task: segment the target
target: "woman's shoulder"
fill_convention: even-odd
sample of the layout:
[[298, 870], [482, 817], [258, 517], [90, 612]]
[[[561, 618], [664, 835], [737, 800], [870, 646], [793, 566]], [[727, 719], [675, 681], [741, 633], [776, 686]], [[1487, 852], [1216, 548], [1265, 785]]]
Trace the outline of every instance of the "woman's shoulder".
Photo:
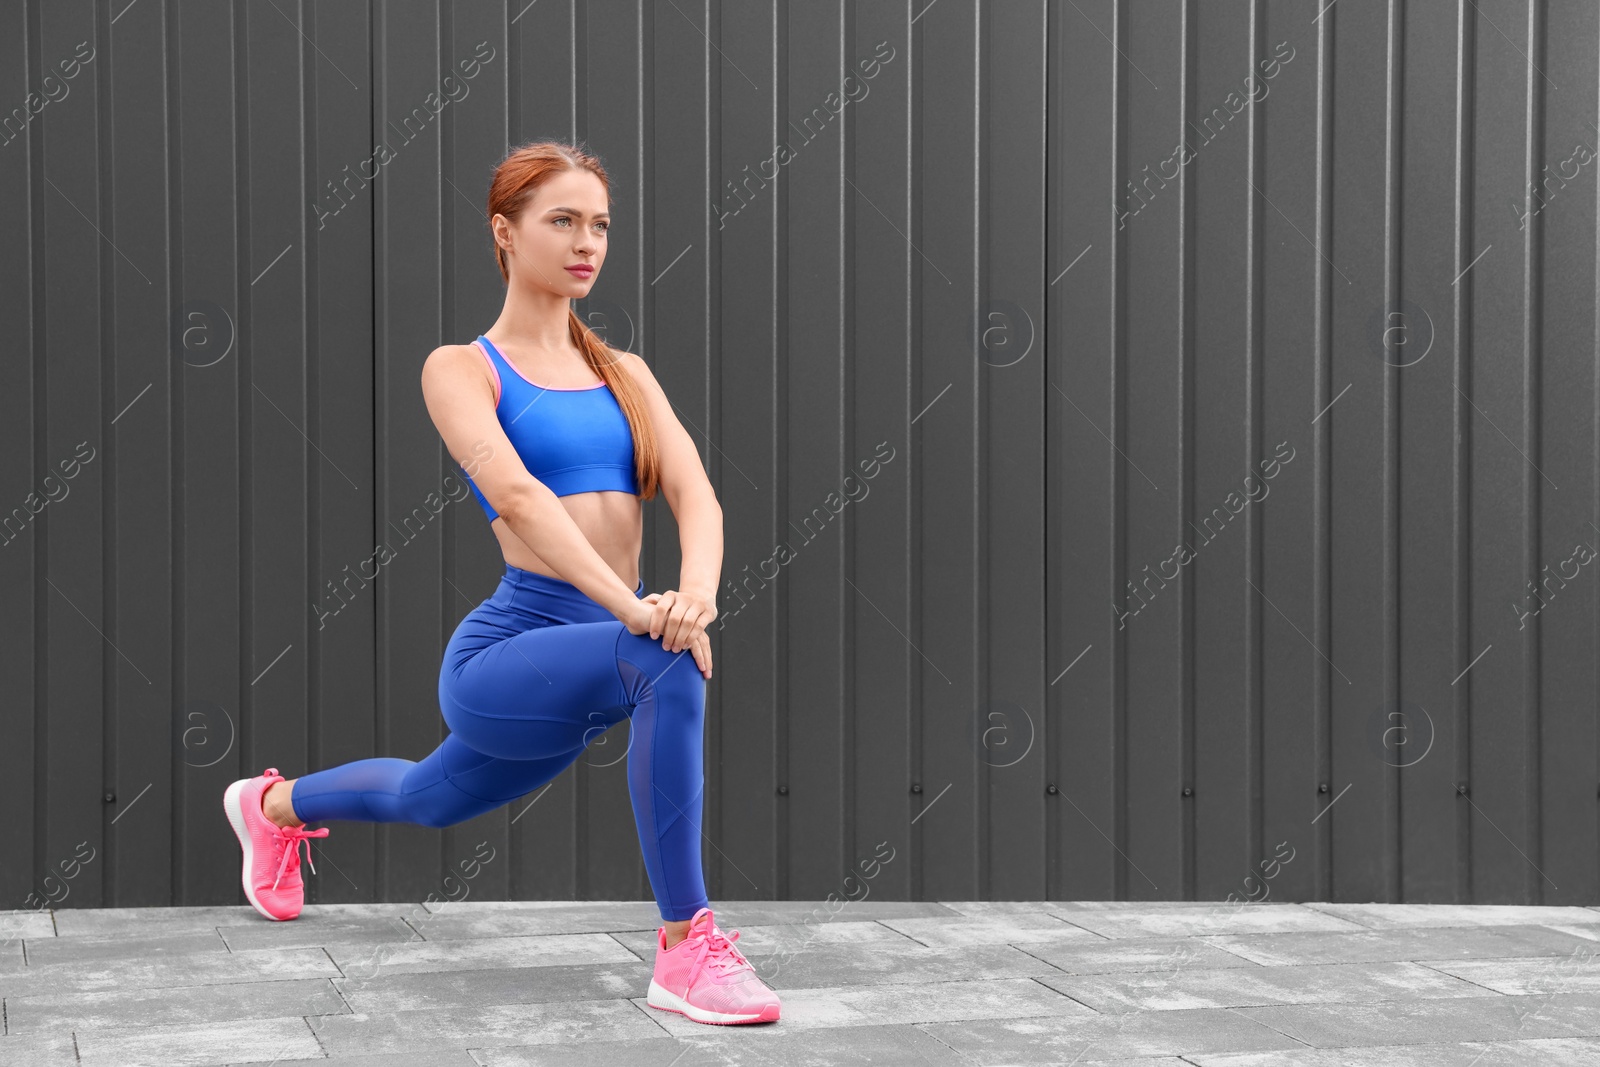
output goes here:
[[482, 356], [477, 354], [480, 350], [476, 344], [472, 342], [466, 343], [451, 343], [443, 344], [435, 348], [425, 357], [424, 366], [431, 362], [441, 362], [448, 363], [472, 359], [482, 361]]
[[497, 396], [498, 392], [498, 371], [486, 358], [487, 354], [474, 343], [444, 344], [433, 349], [424, 360], [421, 370], [421, 377], [425, 388], [430, 378], [443, 378], [458, 380], [463, 375], [474, 374], [487, 383]]

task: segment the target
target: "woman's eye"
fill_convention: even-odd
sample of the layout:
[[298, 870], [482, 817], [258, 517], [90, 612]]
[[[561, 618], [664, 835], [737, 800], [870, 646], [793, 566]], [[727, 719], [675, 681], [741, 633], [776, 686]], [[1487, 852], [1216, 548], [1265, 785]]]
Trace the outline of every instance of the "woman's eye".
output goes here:
[[570, 220], [566, 217], [558, 217], [552, 221], [556, 222], [565, 222]]

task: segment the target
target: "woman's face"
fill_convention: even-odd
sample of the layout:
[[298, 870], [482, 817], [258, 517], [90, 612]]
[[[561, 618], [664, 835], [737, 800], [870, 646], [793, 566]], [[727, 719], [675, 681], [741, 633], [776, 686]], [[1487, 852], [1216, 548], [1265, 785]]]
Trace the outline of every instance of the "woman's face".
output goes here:
[[[588, 295], [605, 259], [609, 218], [605, 186], [588, 170], [572, 170], [551, 179], [539, 189], [514, 224], [500, 214], [494, 216], [495, 235], [505, 255], [512, 281], [548, 290], [556, 295], [578, 299]], [[570, 268], [586, 265], [592, 268], [588, 273]]]

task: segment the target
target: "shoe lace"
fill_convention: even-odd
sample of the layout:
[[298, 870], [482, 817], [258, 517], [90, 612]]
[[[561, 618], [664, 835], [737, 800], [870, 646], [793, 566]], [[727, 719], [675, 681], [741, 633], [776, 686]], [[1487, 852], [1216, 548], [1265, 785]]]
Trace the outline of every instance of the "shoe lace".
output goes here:
[[708, 923], [707, 930], [697, 935], [700, 942], [695, 951], [693, 961], [688, 973], [688, 986], [692, 987], [695, 979], [702, 969], [708, 968], [717, 973], [729, 973], [750, 967], [748, 960], [734, 945], [741, 933], [733, 930], [731, 937], [726, 935], [712, 923]]
[[296, 827], [277, 827], [274, 838], [275, 848], [281, 855], [277, 877], [272, 887], [275, 891], [285, 874], [299, 869], [299, 846], [302, 841], [306, 842], [306, 858], [314, 875], [316, 870], [311, 858], [310, 838], [326, 838], [329, 834], [329, 828], [324, 827], [314, 831], [307, 831], [303, 825]]

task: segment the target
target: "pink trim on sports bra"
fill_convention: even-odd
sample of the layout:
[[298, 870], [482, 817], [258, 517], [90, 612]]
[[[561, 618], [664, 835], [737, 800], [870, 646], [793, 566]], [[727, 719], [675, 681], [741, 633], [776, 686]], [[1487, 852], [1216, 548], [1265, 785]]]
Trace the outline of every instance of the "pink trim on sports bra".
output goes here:
[[[520, 378], [539, 389], [554, 391], [586, 391], [603, 387], [607, 384], [603, 381], [595, 385], [587, 387], [554, 387], [542, 385], [531, 380], [522, 372], [495, 346], [495, 351], [499, 354], [502, 361], [506, 363]], [[493, 342], [484, 335], [484, 340], [493, 346]]]
[[482, 354], [494, 376], [495, 388], [495, 405], [498, 407], [502, 391], [502, 384], [498, 370], [488, 353], [475, 339], [471, 344]]

